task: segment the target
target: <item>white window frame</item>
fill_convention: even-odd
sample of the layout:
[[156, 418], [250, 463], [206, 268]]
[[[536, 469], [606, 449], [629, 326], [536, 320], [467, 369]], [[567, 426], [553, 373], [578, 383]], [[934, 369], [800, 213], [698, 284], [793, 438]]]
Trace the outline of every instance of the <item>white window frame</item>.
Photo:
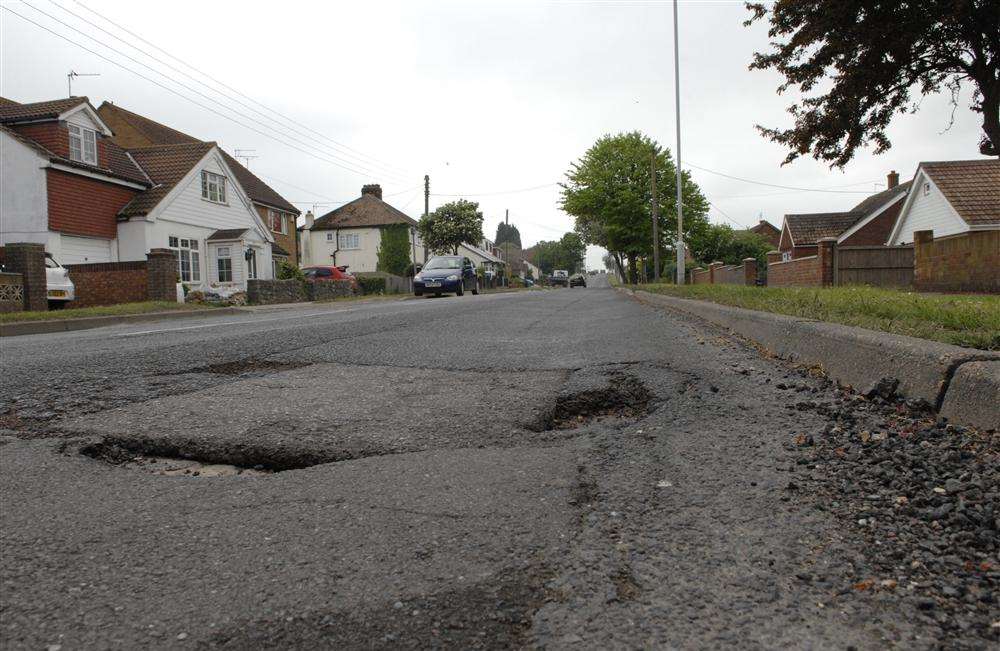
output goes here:
[[202, 170], [201, 175], [201, 182], [202, 196], [203, 200], [221, 204], [226, 204], [226, 177], [222, 175], [206, 170]]
[[247, 260], [247, 279], [257, 279], [258, 275], [256, 249], [251, 247], [247, 249], [250, 255]]
[[68, 126], [69, 138], [70, 159], [76, 161], [97, 166], [97, 154], [96, 131], [69, 122]]
[[[217, 282], [221, 283], [225, 282], [229, 283], [233, 282], [233, 272], [231, 252], [231, 247], [225, 246], [216, 248], [216, 272]], [[228, 274], [228, 279], [223, 279], [223, 262], [227, 263], [226, 270]]]
[[360, 234], [356, 233], [343, 233], [338, 235], [338, 250], [357, 250], [361, 248], [360, 241]]
[[[177, 263], [177, 273], [182, 283], [201, 283], [200, 268], [200, 241], [195, 238], [182, 238], [178, 236], [168, 236], [168, 247], [174, 252]], [[188, 267], [185, 274], [185, 263]]]
[[326, 239], [329, 243], [334, 241], [334, 233], [332, 232], [327, 232], [326, 235]]
[[782, 262], [792, 261], [792, 252], [790, 251], [785, 251], [783, 252], [782, 253]]
[[[280, 211], [268, 209], [271, 232], [279, 233], [283, 235], [288, 235], [287, 223], [288, 222], [286, 214]], [[275, 226], [277, 219], [277, 229]]]

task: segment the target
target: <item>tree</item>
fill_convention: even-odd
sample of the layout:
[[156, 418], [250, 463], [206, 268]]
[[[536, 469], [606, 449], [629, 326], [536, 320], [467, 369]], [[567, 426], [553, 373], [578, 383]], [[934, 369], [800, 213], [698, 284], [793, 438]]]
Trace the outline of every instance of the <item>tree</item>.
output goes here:
[[407, 275], [408, 268], [411, 263], [411, 253], [412, 249], [409, 236], [410, 227], [405, 224], [396, 224], [381, 228], [381, 240], [378, 252], [377, 270], [388, 273], [401, 276]]
[[[655, 157], [656, 180], [658, 188], [660, 248], [672, 247], [676, 236], [677, 211], [675, 194], [676, 170], [670, 151], [639, 132], [603, 136], [576, 162], [572, 163], [562, 187], [562, 209], [575, 218], [575, 230], [584, 243], [602, 246], [610, 252], [619, 268], [624, 270], [627, 260], [633, 282], [637, 279], [637, 262], [639, 258], [652, 255], [651, 157]], [[707, 226], [708, 202], [685, 171], [681, 176], [685, 239]]]
[[518, 229], [515, 225], [511, 225], [501, 221], [497, 228], [495, 243], [498, 246], [503, 243], [508, 242], [520, 249], [522, 246], [521, 237]]
[[774, 247], [760, 235], [747, 231], [735, 231], [727, 225], [709, 224], [704, 230], [693, 236], [689, 242], [689, 246], [694, 257], [703, 264], [709, 264], [716, 261], [720, 261], [730, 265], [742, 263], [745, 258], [752, 257], [762, 263], [766, 263], [766, 253]]
[[458, 246], [463, 243], [478, 243], [483, 237], [482, 229], [483, 215], [478, 209], [479, 203], [461, 199], [445, 204], [421, 218], [418, 224], [418, 230], [425, 245], [436, 254], [457, 254]]
[[586, 251], [586, 246], [579, 234], [572, 232], [568, 232], [560, 239], [558, 248], [559, 254], [560, 269], [565, 269], [571, 274], [575, 273], [583, 270]]
[[777, 0], [772, 3], [746, 2], [751, 15], [744, 25], [767, 19], [773, 51], [755, 54], [750, 69], [775, 69], [785, 77], [777, 92], [796, 87], [802, 94], [818, 91], [788, 108], [795, 125], [788, 129], [756, 127], [767, 138], [788, 148], [785, 164], [806, 154], [837, 167], [845, 167], [859, 148], [874, 142], [876, 155], [892, 147], [885, 131], [895, 113], [915, 112], [920, 104], [910, 100], [913, 92], [923, 96], [944, 90], [950, 91], [952, 107], [956, 108], [960, 88], [971, 81], [974, 87], [971, 109], [983, 115], [983, 135], [978, 148], [985, 155], [1000, 155], [1000, 4], [995, 0], [923, 0], [919, 2], [896, 2], [880, 0]]

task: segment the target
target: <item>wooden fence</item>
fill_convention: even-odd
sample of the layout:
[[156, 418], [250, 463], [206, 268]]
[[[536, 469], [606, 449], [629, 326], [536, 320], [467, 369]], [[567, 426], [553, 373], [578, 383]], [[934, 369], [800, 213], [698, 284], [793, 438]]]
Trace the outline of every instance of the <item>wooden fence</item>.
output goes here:
[[833, 275], [834, 285], [868, 285], [878, 287], [912, 287], [914, 282], [914, 252], [913, 245], [892, 247], [880, 246], [838, 246], [834, 248]]

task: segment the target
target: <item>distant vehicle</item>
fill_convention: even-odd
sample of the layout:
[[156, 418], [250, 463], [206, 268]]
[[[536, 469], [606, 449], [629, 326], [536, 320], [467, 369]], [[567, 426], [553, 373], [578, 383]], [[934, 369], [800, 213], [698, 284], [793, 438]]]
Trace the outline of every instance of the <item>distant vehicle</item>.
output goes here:
[[565, 270], [554, 270], [550, 278], [551, 285], [559, 285], [565, 287], [569, 287], [569, 273]]
[[47, 297], [50, 309], [60, 309], [75, 299], [75, 285], [69, 277], [69, 271], [55, 260], [50, 254], [46, 254], [45, 259], [47, 290]]
[[338, 280], [346, 280], [351, 282], [352, 287], [356, 290], [358, 289], [358, 282], [354, 275], [347, 273], [348, 266], [326, 266], [318, 265], [303, 268], [303, 274], [308, 282], [324, 282]]
[[469, 258], [461, 256], [435, 256], [428, 261], [414, 278], [414, 295], [419, 296], [426, 294], [432, 294], [439, 296], [445, 293], [453, 293], [461, 297], [467, 289], [474, 295], [479, 295], [479, 280], [477, 276], [475, 266]]
[[575, 274], [570, 278], [569, 283], [570, 288], [577, 286], [587, 287], [586, 280], [584, 274]]

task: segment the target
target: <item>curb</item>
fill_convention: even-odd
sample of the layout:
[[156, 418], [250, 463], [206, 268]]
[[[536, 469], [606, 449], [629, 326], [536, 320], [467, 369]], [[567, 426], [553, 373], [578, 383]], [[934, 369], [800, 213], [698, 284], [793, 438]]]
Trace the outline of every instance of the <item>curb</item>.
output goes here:
[[117, 315], [79, 318], [16, 322], [0, 324], [0, 337], [4, 337], [72, 331], [90, 329], [119, 324], [161, 320], [166, 319], [187, 318], [200, 316], [231, 315], [243, 313], [239, 308], [230, 307], [228, 308], [212, 308], [199, 310], [155, 312], [126, 315]]
[[885, 377], [899, 379], [899, 393], [905, 397], [923, 399], [951, 421], [984, 429], [1000, 428], [1000, 354], [839, 324], [818, 321], [633, 290], [624, 290], [640, 302], [685, 312], [726, 328], [763, 346], [779, 356], [796, 362], [821, 365], [827, 375], [839, 383], [864, 390]]

